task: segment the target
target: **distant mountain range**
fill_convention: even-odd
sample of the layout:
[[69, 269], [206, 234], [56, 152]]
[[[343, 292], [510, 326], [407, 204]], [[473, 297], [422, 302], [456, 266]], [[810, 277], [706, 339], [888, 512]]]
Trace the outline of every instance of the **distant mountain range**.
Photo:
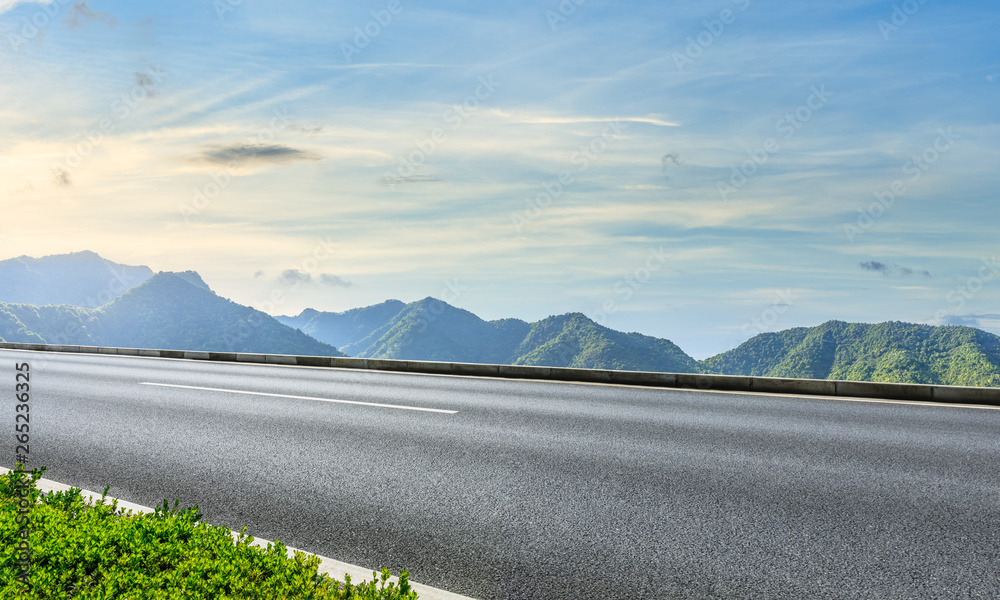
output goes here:
[[624, 333], [601, 326], [578, 312], [555, 316], [531, 324], [517, 319], [504, 319], [486, 322], [472, 313], [432, 298], [408, 304], [392, 300], [373, 306], [337, 313], [307, 310], [297, 316], [276, 317], [279, 321], [338, 347], [350, 355], [369, 358], [463, 362], [679, 372], [699, 372], [698, 363], [670, 341], [634, 333]]
[[218, 296], [207, 287], [196, 272], [159, 272], [97, 310], [68, 305], [35, 306], [27, 304], [0, 303], [0, 336], [4, 341], [37, 343], [233, 352], [344, 356], [335, 348], [276, 321], [269, 315]]
[[832, 321], [816, 326], [759, 334], [735, 349], [698, 362], [668, 340], [608, 329], [577, 313], [555, 316], [530, 324], [513, 318], [487, 322], [469, 312], [430, 298], [409, 304], [391, 300], [378, 305], [341, 312], [321, 312], [309, 309], [296, 316], [278, 316], [279, 321], [338, 347], [350, 355], [369, 358], [452, 361], [671, 372], [980, 386], [1000, 386], [1000, 337], [973, 327], [933, 326], [896, 322], [869, 324]]
[[[3, 341], [332, 356], [346, 355], [370, 358], [490, 363], [650, 371], [985, 386], [1000, 386], [1000, 337], [971, 327], [917, 325], [897, 322], [873, 324], [835, 322], [757, 335], [735, 349], [698, 362], [667, 339], [611, 330], [578, 313], [555, 315], [532, 324], [518, 319], [483, 320], [472, 313], [429, 297], [409, 304], [396, 300], [341, 312], [324, 312], [308, 309], [298, 315], [275, 317], [217, 296], [195, 271], [154, 273], [146, 267], [131, 267], [110, 262], [89, 251], [34, 259], [27, 256], [0, 262], [0, 337]], [[67, 277], [65, 289], [60, 285], [60, 277]]]
[[153, 271], [147, 266], [130, 266], [111, 262], [89, 251], [36, 258], [25, 256], [0, 261], [0, 302], [30, 304], [38, 306], [65, 304], [89, 308], [94, 308], [108, 303], [153, 276]]

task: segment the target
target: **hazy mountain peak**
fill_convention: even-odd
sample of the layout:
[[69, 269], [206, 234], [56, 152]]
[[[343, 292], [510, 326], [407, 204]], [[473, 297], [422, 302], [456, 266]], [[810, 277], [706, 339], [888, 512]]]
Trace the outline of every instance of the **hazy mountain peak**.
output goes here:
[[159, 271], [141, 284], [129, 290], [123, 297], [138, 294], [148, 295], [153, 294], [176, 293], [191, 293], [192, 287], [201, 293], [206, 292], [215, 295], [212, 291], [196, 273], [192, 271], [185, 272]]
[[96, 312], [102, 325], [102, 339], [108, 345], [117, 345], [177, 349], [335, 356], [342, 355], [335, 348], [283, 324], [266, 314], [217, 295], [193, 271], [181, 272], [161, 271]]
[[389, 299], [378, 304], [346, 310], [339, 313], [328, 313], [331, 314], [351, 315], [369, 312], [386, 312], [397, 311], [397, 312], [406, 306], [406, 304], [396, 299]]
[[411, 303], [411, 306], [418, 307], [422, 307], [430, 305], [441, 305], [446, 306], [450, 308], [456, 308], [446, 302], [434, 297], [428, 296], [424, 298]]
[[304, 310], [297, 316], [279, 316], [275, 317], [279, 322], [297, 329], [322, 341], [342, 349], [358, 342], [384, 326], [401, 312], [407, 306], [399, 300], [388, 300], [379, 304], [356, 308], [340, 312], [324, 312], [309, 308]]
[[173, 272], [164, 272], [174, 274], [191, 284], [214, 293], [197, 272], [192, 270], [185, 270], [187, 271]]
[[152, 270], [145, 266], [134, 266], [116, 263], [103, 258], [93, 251], [84, 250], [77, 252], [44, 256], [39, 258], [24, 255], [14, 258], [0, 261], [0, 302], [21, 303], [39, 306], [65, 304], [93, 308], [106, 304], [152, 276]]

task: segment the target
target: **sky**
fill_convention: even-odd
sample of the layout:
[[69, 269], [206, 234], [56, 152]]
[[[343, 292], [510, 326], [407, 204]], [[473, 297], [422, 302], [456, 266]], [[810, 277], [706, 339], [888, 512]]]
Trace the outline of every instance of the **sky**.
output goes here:
[[337, 312], [394, 298], [408, 302], [432, 296], [491, 320], [510, 316], [530, 321], [577, 311], [610, 328], [667, 338], [698, 359], [733, 348], [758, 333], [836, 321], [972, 325], [1000, 334], [1000, 35], [1000, 7], [994, 1], [726, 0], [692, 2], [568, 0], [543, 2], [182, 0], [167, 2], [0, 0], [0, 259], [91, 250], [116, 262], [173, 271], [196, 270], [218, 294], [276, 315], [314, 309]]

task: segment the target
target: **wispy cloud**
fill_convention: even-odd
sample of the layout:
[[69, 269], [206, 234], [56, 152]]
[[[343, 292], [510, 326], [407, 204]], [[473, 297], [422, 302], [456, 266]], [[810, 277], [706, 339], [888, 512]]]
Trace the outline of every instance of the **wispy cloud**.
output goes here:
[[51, 4], [54, 0], [0, 0], [0, 14], [2, 14], [9, 11], [19, 4], [31, 3], [44, 4]]
[[670, 153], [664, 154], [661, 158], [661, 162], [664, 172], [669, 165], [673, 165], [677, 166], [682, 164], [679, 153]]
[[333, 64], [321, 65], [317, 68], [333, 70], [369, 70], [411, 68], [447, 68], [455, 66], [453, 65], [428, 63], [392, 62], [394, 63], [377, 63]]
[[553, 115], [515, 113], [493, 108], [491, 112], [514, 123], [537, 124], [574, 124], [610, 121], [618, 121], [636, 123], [645, 123], [668, 127], [678, 127], [680, 123], [664, 120], [655, 115], [641, 116], [582, 116], [568, 117]]
[[154, 80], [149, 72], [137, 71], [134, 73], [136, 84], [145, 90], [147, 98], [152, 98], [157, 96], [156, 90], [158, 82]]
[[305, 283], [308, 283], [312, 281], [312, 276], [308, 273], [303, 272], [298, 269], [285, 269], [278, 278], [278, 282], [284, 284], [289, 285]]
[[949, 315], [940, 323], [944, 325], [967, 326], [980, 328], [986, 326], [995, 326], [1000, 319], [1000, 314], [994, 313], [986, 313], [982, 314], [973, 314]]
[[931, 277], [931, 273], [925, 269], [918, 270], [889, 263], [874, 260], [858, 263], [862, 270], [879, 273], [886, 277], [893, 276], [918, 276]]
[[72, 183], [69, 172], [65, 169], [57, 166], [53, 168], [53, 177], [55, 184], [59, 187], [70, 187]]
[[[312, 275], [299, 269], [285, 269], [277, 279], [278, 282], [285, 285], [291, 285], [312, 284], [316, 282], [326, 286], [348, 288], [354, 286], [354, 283], [334, 274], [328, 273], [320, 273], [318, 277], [314, 279]], [[261, 277], [264, 271], [258, 271]]]
[[117, 19], [111, 14], [101, 11], [92, 9], [88, 6], [89, 0], [74, 3], [65, 18], [64, 21], [71, 30], [90, 22], [99, 21], [111, 27], [117, 26]]
[[289, 146], [277, 144], [234, 144], [218, 147], [207, 150], [197, 155], [194, 160], [224, 165], [234, 162], [240, 163], [247, 162], [278, 164], [283, 164], [303, 160], [319, 160], [323, 157], [314, 152], [293, 148]]
[[419, 183], [436, 182], [444, 181], [441, 179], [433, 176], [425, 175], [411, 175], [407, 176], [397, 175], [389, 175], [381, 177], [376, 181], [382, 185], [390, 187], [402, 184]]
[[323, 131], [324, 125], [319, 123], [302, 123], [294, 122], [289, 124], [288, 128], [304, 135], [311, 136], [317, 135]]
[[353, 283], [333, 274], [323, 273], [320, 276], [320, 283], [334, 287], [342, 287], [346, 288], [355, 285]]

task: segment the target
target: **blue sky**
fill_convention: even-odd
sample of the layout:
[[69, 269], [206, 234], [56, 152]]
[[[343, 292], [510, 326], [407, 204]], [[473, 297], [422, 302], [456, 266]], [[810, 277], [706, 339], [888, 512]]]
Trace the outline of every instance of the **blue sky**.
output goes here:
[[37, 256], [88, 249], [119, 262], [167, 270], [196, 269], [219, 294], [276, 314], [347, 309], [397, 298], [408, 302], [432, 295], [491, 319], [513, 316], [530, 321], [577, 310], [613, 328], [669, 338], [698, 359], [728, 349], [757, 333], [838, 320], [971, 324], [1000, 334], [999, 175], [1000, 8], [993, 2], [848, 1], [797, 3], [757, 0], [702, 2], [329, 2], [237, 0], [159, 2], [0, 2], [0, 188], [7, 215], [0, 227], [0, 254]]

